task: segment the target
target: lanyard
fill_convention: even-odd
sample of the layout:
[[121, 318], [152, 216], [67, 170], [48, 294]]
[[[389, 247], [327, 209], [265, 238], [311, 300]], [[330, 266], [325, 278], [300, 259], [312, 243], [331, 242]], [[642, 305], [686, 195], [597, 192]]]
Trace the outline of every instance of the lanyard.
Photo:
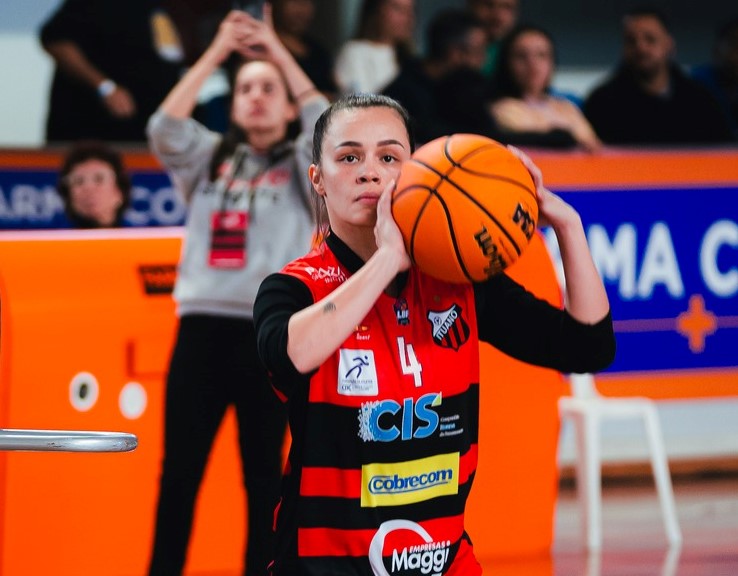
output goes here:
[[[239, 145], [234, 153], [229, 172], [227, 176], [222, 178], [223, 183], [218, 188], [222, 194], [221, 201], [220, 212], [225, 212], [229, 201], [235, 203], [239, 199], [242, 192], [232, 192], [233, 185], [241, 171], [248, 157], [248, 150], [245, 145]], [[264, 175], [291, 152], [291, 147], [288, 146], [276, 152], [270, 152], [268, 160], [265, 165], [257, 169], [254, 174], [242, 179], [249, 182], [249, 188], [247, 192], [246, 212], [250, 212], [250, 221], [254, 220], [253, 202], [258, 184]]]

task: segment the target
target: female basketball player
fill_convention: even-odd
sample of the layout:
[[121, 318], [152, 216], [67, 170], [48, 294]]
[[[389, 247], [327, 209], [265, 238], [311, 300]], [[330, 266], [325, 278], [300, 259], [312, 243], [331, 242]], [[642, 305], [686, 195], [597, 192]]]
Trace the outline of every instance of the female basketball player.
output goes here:
[[569, 292], [566, 310], [560, 310], [534, 297], [504, 274], [477, 285], [446, 284], [413, 268], [390, 210], [390, 195], [402, 161], [414, 150], [406, 113], [396, 102], [383, 96], [359, 95], [337, 101], [320, 117], [315, 130], [310, 180], [327, 213], [329, 227], [323, 245], [264, 281], [255, 302], [258, 348], [282, 396], [288, 401], [293, 442], [276, 522], [277, 546], [273, 576], [315, 574], [370, 575], [439, 573], [468, 576], [482, 573], [464, 529], [464, 511], [476, 465], [480, 339], [519, 359], [566, 372], [591, 372], [607, 367], [614, 355], [614, 339], [607, 297], [588, 250], [580, 218], [573, 208], [542, 187], [539, 170], [520, 152], [537, 182], [541, 220], [554, 228], [560, 244]]
[[[248, 576], [265, 575], [272, 548], [272, 523], [281, 474], [281, 453], [287, 414], [273, 393], [257, 354], [252, 312], [254, 298], [262, 278], [309, 250], [314, 225], [310, 208], [310, 188], [306, 178], [314, 123], [328, 104], [273, 32], [267, 10], [264, 23], [236, 10], [226, 17], [210, 47], [167, 97], [149, 123], [150, 146], [171, 174], [190, 206], [175, 292], [180, 322], [167, 380], [164, 457], [150, 575], [182, 573], [196, 495], [216, 432], [228, 406], [235, 405], [248, 510], [248, 540], [244, 573]], [[198, 92], [210, 74], [234, 52], [248, 59], [237, 71], [233, 90], [232, 131], [224, 136], [211, 132], [191, 118]], [[293, 141], [288, 128], [298, 118], [303, 129]]]

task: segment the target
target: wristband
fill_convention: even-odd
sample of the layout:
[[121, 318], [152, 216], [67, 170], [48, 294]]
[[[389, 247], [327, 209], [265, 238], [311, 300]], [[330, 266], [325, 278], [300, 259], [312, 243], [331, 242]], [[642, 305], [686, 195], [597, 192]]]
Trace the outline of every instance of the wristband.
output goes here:
[[117, 86], [115, 82], [108, 78], [99, 83], [97, 87], [97, 93], [101, 98], [105, 98], [112, 94], [116, 90]]

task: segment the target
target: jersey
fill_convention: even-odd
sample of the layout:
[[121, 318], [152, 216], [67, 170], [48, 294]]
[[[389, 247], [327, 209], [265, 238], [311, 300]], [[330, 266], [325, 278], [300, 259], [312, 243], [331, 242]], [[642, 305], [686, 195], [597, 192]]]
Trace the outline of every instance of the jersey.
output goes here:
[[[309, 386], [293, 388], [289, 399], [293, 440], [277, 522], [278, 545], [273, 575], [398, 575], [461, 574], [471, 576], [481, 573], [464, 528], [464, 509], [477, 466], [479, 351], [473, 287], [440, 282], [412, 268], [398, 297], [381, 295], [370, 312], [332, 356], [309, 378]], [[316, 302], [344, 283], [350, 273], [325, 245], [286, 267], [282, 272], [298, 279], [309, 288]]]

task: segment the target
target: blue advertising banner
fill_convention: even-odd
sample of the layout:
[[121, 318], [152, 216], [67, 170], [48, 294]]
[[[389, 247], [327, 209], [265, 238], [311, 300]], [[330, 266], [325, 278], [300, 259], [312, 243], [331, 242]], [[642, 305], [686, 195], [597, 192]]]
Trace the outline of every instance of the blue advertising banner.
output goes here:
[[[676, 187], [575, 190], [556, 189], [557, 193], [580, 212], [594, 260], [605, 282], [611, 305], [618, 346], [616, 359], [608, 372], [620, 372], [723, 368], [738, 366], [738, 204], [738, 186], [705, 186], [697, 188]], [[546, 230], [547, 243], [559, 266], [560, 260], [554, 234]]]
[[[0, 230], [69, 228], [70, 224], [65, 215], [63, 204], [56, 190], [56, 170], [30, 169], [0, 169]], [[187, 207], [172, 186], [169, 178], [165, 173], [158, 171], [139, 171], [129, 170], [132, 182], [132, 203], [125, 215], [125, 226], [171, 226], [183, 224]]]

